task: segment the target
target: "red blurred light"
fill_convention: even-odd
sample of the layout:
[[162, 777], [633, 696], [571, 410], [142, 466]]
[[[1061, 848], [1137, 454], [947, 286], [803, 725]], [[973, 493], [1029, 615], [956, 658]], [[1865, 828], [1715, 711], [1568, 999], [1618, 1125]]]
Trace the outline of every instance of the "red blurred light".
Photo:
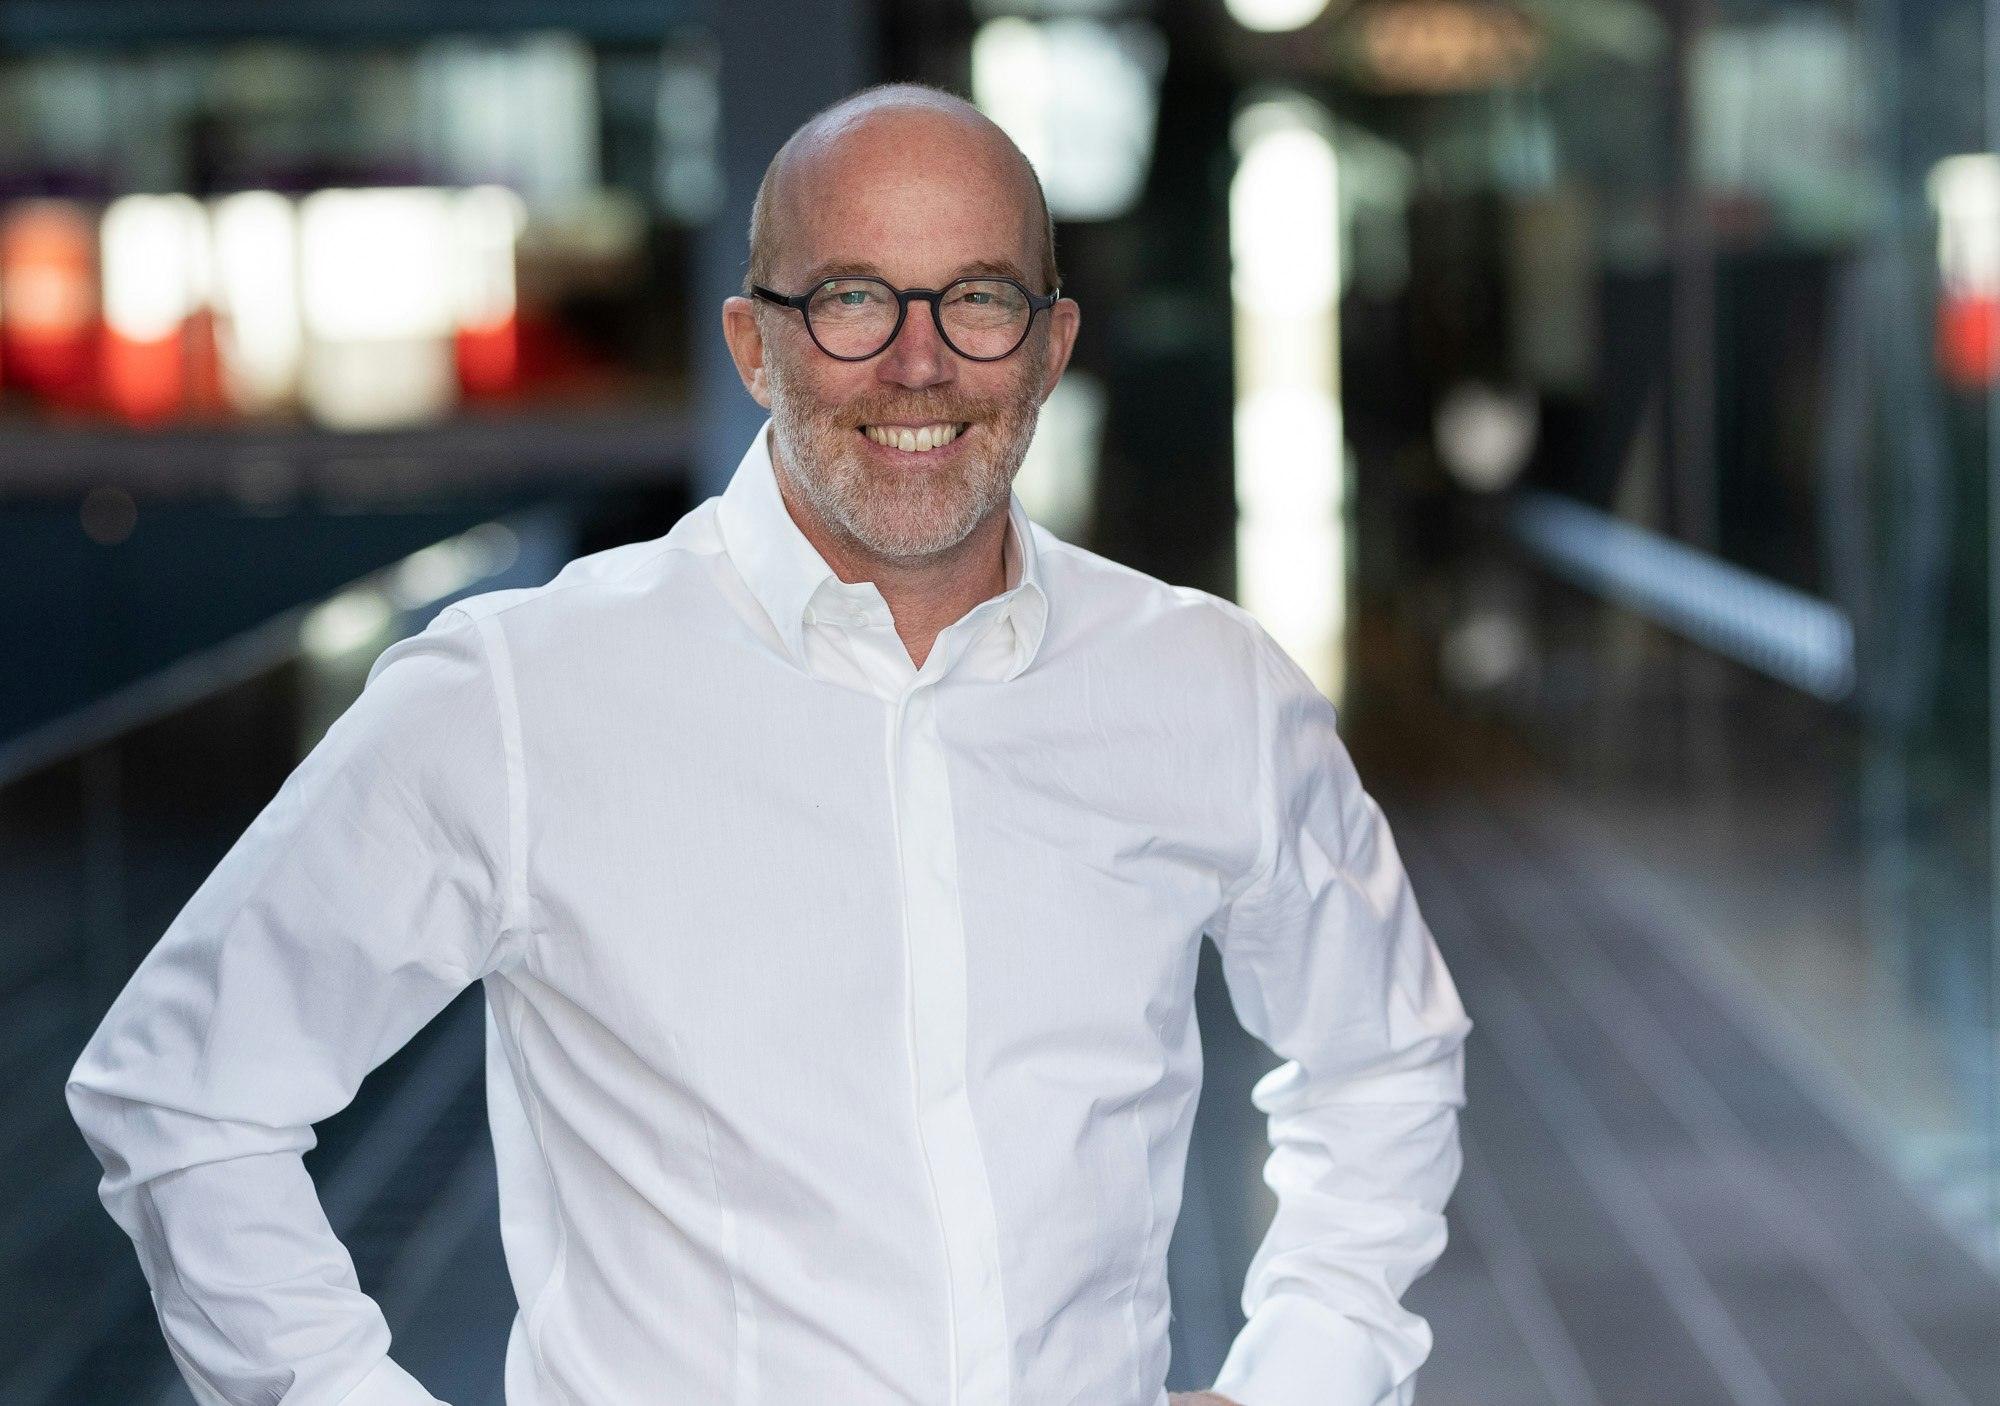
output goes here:
[[0, 230], [0, 351], [15, 381], [54, 401], [73, 404], [92, 400], [95, 385], [97, 304], [94, 229], [81, 207], [65, 201], [29, 201], [12, 208]]
[[469, 395], [503, 395], [516, 389], [519, 378], [519, 340], [515, 318], [509, 318], [499, 323], [479, 328], [459, 328], [455, 338], [456, 365], [462, 389]]
[[122, 419], [141, 424], [154, 423], [173, 416], [182, 403], [186, 349], [183, 334], [178, 331], [164, 338], [143, 342], [131, 340], [107, 329], [102, 339], [102, 383], [107, 406]]
[[1983, 391], [2000, 385], [2000, 294], [1947, 294], [1940, 300], [1937, 329], [1937, 357], [1945, 378], [1958, 390]]

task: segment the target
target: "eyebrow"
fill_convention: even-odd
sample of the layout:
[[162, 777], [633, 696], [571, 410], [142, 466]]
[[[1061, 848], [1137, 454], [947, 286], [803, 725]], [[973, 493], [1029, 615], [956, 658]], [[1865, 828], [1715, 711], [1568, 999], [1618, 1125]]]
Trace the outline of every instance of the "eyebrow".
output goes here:
[[[810, 288], [832, 277], [845, 276], [863, 276], [879, 278], [890, 283], [878, 265], [865, 260], [835, 259], [817, 264], [804, 281], [806, 287]], [[987, 276], [1012, 278], [1027, 284], [1029, 276], [1015, 265], [1005, 261], [977, 260], [959, 267], [947, 283], [957, 278]]]

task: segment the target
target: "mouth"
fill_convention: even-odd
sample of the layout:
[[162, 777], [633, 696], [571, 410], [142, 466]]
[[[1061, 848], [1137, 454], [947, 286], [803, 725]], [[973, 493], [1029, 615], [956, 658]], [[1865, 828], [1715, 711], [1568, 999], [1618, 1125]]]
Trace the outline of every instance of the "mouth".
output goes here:
[[885, 424], [867, 424], [857, 427], [859, 432], [876, 445], [905, 454], [931, 453], [953, 444], [969, 427], [968, 423], [937, 422], [919, 425]]

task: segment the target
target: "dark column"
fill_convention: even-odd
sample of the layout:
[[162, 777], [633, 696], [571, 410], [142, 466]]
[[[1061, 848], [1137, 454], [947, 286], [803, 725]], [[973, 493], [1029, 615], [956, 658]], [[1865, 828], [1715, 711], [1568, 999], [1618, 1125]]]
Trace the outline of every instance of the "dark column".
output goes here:
[[692, 281], [692, 414], [694, 422], [694, 496], [696, 501], [721, 491], [765, 414], [742, 388], [720, 333], [722, 300], [741, 291], [747, 258], [747, 228], [755, 189], [772, 154], [806, 117], [871, 80], [875, 55], [872, 0], [820, 0], [778, 9], [758, 0], [710, 0], [707, 20], [720, 48], [720, 154], [725, 193], [721, 208], [697, 238]]

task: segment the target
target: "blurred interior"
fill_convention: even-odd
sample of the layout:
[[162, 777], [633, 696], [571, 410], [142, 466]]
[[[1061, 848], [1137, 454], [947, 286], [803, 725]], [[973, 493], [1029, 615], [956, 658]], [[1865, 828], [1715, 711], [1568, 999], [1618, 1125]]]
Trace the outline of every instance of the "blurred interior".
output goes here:
[[[1423, 1403], [2000, 1403], [2000, 649], [2000, 4], [1993, 0], [537, 0], [255, 5], [228, 0], [0, 0], [0, 573], [18, 606], [0, 624], [0, 1179], [0, 1402], [185, 1403], [129, 1246], [94, 1200], [97, 1167], [61, 1108], [61, 1078], [132, 965], [359, 684], [376, 652], [462, 593], [542, 582], [574, 554], [656, 535], [723, 484], [761, 418], [724, 355], [715, 308], [741, 284], [749, 196], [772, 150], [809, 113], [867, 81], [916, 78], [973, 96], [1038, 166], [1084, 332], [1016, 488], [1057, 536], [1250, 607], [1336, 701], [1474, 1018], [1466, 1165], [1445, 1260], [1410, 1295], [1438, 1334]], [[495, 1406], [511, 1300], [498, 1250], [473, 993], [374, 1075], [308, 1160], [405, 1362], [441, 1399]], [[1176, 1389], [1206, 1383], [1243, 1318], [1235, 1297], [1269, 1208], [1250, 1085], [1272, 1060], [1236, 1028], [1212, 962], [1198, 988], [1209, 1071], [1172, 1263]]]

